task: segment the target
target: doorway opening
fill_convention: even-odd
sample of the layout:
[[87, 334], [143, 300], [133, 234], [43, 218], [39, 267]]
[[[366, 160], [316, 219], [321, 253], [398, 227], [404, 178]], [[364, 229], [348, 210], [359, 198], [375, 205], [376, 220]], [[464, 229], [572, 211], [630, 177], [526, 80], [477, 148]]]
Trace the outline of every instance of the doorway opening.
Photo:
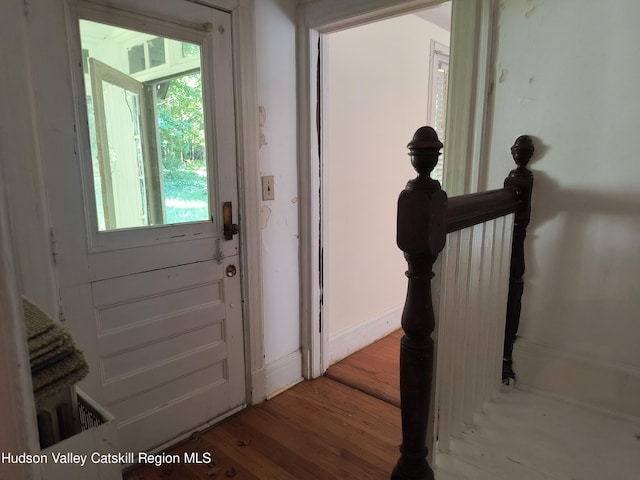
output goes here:
[[[433, 126], [443, 141], [445, 134], [447, 81], [451, 15], [451, 1], [428, 9], [326, 34], [321, 39], [322, 58], [321, 95], [321, 214], [322, 302], [321, 308], [324, 350], [323, 369], [400, 327], [400, 319], [406, 288], [404, 259], [395, 246], [396, 198], [408, 180], [416, 175], [408, 160], [406, 147], [413, 131], [425, 124]], [[435, 174], [442, 181], [442, 160]]]

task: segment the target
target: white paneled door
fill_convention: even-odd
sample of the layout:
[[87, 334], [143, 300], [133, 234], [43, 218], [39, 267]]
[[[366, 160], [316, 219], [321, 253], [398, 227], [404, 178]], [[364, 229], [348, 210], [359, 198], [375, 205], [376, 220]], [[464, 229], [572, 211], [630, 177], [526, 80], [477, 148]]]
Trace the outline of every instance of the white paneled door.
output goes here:
[[[116, 417], [121, 450], [134, 452], [157, 448], [246, 403], [243, 327], [237, 218], [236, 146], [230, 14], [191, 2], [157, 2], [153, 0], [109, 1], [109, 6], [92, 3], [69, 3], [67, 30], [75, 111], [69, 110], [77, 132], [77, 155], [71, 160], [45, 154], [62, 315], [90, 363], [90, 375], [80, 386]], [[65, 123], [63, 109], [57, 113]]]

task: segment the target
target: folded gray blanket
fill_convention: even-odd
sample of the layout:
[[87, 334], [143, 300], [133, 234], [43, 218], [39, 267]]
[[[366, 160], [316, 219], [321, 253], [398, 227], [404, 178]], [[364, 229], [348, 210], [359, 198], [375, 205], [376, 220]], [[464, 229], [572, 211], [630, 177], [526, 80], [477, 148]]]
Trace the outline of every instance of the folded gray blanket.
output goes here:
[[83, 354], [76, 347], [70, 332], [50, 317], [31, 301], [23, 297], [23, 306], [30, 357], [34, 396], [37, 406], [50, 397], [82, 380], [88, 373], [89, 369]]

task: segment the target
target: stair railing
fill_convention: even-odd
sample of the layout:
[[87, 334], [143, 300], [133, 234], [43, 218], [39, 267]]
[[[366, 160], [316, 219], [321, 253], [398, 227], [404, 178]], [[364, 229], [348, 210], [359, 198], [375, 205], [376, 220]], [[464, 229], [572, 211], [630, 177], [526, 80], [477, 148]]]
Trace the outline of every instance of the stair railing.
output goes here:
[[512, 353], [519, 322], [523, 289], [524, 259], [524, 241], [530, 216], [533, 175], [526, 167], [535, 149], [529, 136], [519, 136], [510, 151], [518, 167], [510, 172], [501, 189], [447, 198], [438, 181], [430, 178], [443, 146], [432, 127], [423, 127], [417, 130], [408, 146], [411, 163], [419, 175], [409, 182], [398, 198], [397, 245], [403, 252], [408, 265], [408, 289], [402, 319], [403, 336], [400, 349], [400, 378], [402, 433], [401, 455], [391, 476], [392, 480], [434, 480], [434, 473], [427, 459], [427, 434], [429, 419], [434, 417], [431, 395], [434, 373], [435, 342], [431, 337], [436, 327], [431, 286], [433, 265], [445, 246], [447, 234], [507, 215], [514, 214], [514, 223], [504, 343], [502, 382], [507, 383], [515, 378], [512, 363]]

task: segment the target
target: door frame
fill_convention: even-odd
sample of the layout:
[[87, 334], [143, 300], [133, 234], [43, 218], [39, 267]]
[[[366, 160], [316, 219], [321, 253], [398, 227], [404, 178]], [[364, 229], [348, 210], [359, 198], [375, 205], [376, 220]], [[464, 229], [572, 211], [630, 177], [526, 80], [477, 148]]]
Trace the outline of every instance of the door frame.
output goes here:
[[[299, 11], [297, 40], [298, 50], [298, 157], [300, 208], [301, 343], [303, 355], [303, 377], [310, 379], [322, 375], [330, 365], [328, 325], [322, 315], [322, 259], [326, 218], [322, 216], [322, 196], [326, 188], [322, 181], [322, 138], [317, 119], [324, 106], [317, 101], [318, 91], [322, 101], [324, 61], [321, 44], [324, 34], [441, 4], [444, 0], [359, 0], [347, 3], [340, 0], [321, 0], [301, 5]], [[454, 195], [471, 192], [485, 187], [487, 163], [486, 159], [488, 122], [491, 90], [491, 66], [494, 43], [496, 0], [475, 0], [463, 2], [452, 0], [451, 54], [449, 85], [450, 99], [447, 109], [447, 129], [446, 146], [448, 159], [461, 159], [455, 162], [449, 161], [444, 167], [445, 176], [444, 189]]]
[[[246, 391], [248, 404], [258, 404], [266, 398], [266, 376], [264, 366], [264, 328], [262, 286], [261, 234], [259, 210], [259, 170], [258, 166], [257, 71], [255, 39], [255, 0], [184, 0], [228, 12], [231, 16], [234, 101], [236, 108], [236, 133], [238, 193], [238, 220], [241, 229], [240, 242], [240, 263], [243, 310], [243, 324], [245, 339]], [[65, 5], [78, 0], [64, 0]], [[114, 4], [106, 0], [100, 1], [107, 5]]]
[[[257, 148], [258, 143], [257, 94], [257, 68], [255, 46], [255, 0], [182, 0], [225, 11], [231, 14], [234, 102], [236, 109], [236, 140], [238, 196], [238, 220], [241, 232], [239, 245], [243, 314], [243, 321], [246, 371], [245, 378], [247, 403], [252, 404], [261, 403], [266, 397], [266, 376], [264, 366], [264, 326], [262, 288], [261, 234], [259, 210], [260, 201], [258, 196], [259, 174]], [[104, 5], [127, 10], [127, 7], [108, 0], [98, 0]], [[65, 5], [82, 2], [88, 0], [62, 0]], [[70, 18], [67, 11], [66, 18]]]

